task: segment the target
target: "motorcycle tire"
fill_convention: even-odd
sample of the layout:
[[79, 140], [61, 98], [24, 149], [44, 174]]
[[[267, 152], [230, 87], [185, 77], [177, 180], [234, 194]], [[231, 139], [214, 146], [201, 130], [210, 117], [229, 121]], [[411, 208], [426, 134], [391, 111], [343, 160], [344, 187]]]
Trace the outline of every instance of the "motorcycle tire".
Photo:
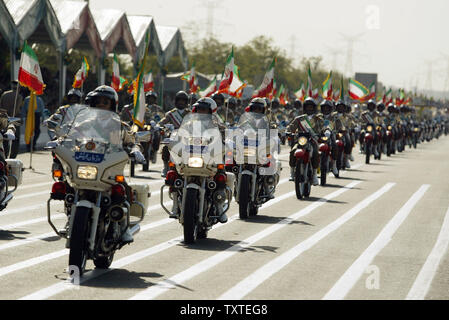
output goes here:
[[135, 176], [135, 162], [133, 161], [131, 161], [130, 166], [130, 176], [133, 177]]
[[305, 184], [304, 182], [304, 189], [303, 194], [304, 198], [308, 198], [310, 196], [311, 190], [311, 182], [313, 173], [309, 165], [308, 174], [308, 180]]
[[184, 243], [188, 244], [192, 244], [196, 242], [198, 235], [198, 227], [196, 219], [196, 215], [198, 210], [197, 208], [198, 198], [198, 190], [194, 189], [187, 189], [186, 194], [185, 204], [183, 215], [183, 223], [184, 239]]
[[327, 175], [328, 171], [328, 159], [326, 154], [322, 154], [320, 166], [320, 184], [321, 186], [325, 186], [326, 184]]
[[208, 234], [208, 230], [207, 230], [203, 228], [202, 229], [198, 231], [198, 233], [197, 238], [200, 239], [206, 239]]
[[259, 213], [258, 212], [259, 207], [253, 204], [250, 204], [249, 207], [249, 216], [255, 216]]
[[300, 181], [305, 179], [301, 179], [301, 168], [303, 165], [302, 161], [298, 161], [296, 165], [295, 174], [295, 187], [296, 195], [297, 199], [301, 200], [303, 198], [303, 194], [304, 182], [302, 182]]
[[90, 208], [83, 207], [79, 207], [76, 209], [70, 239], [69, 266], [73, 266], [77, 267], [79, 272], [79, 276], [82, 276], [85, 270], [87, 259], [87, 239], [88, 233], [89, 215]]
[[239, 218], [244, 220], [248, 218], [250, 202], [250, 195], [251, 177], [247, 175], [242, 175], [241, 180], [239, 194]]
[[368, 164], [370, 163], [371, 144], [366, 144], [366, 159], [365, 163]]

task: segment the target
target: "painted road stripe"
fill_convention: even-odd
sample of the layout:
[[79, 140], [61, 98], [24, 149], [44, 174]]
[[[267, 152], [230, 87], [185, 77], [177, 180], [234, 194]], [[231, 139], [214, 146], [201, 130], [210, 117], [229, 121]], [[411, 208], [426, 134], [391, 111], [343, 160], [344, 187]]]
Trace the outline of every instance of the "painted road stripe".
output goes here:
[[366, 269], [378, 254], [391, 240], [394, 234], [408, 216], [416, 204], [428, 189], [431, 185], [422, 185], [387, 224], [376, 238], [364, 252], [359, 257], [327, 293], [323, 298], [325, 300], [339, 300], [344, 299], [351, 289], [366, 270]]
[[220, 300], [240, 300], [252, 291], [303, 253], [308, 250], [331, 233], [336, 230], [381, 196], [391, 189], [394, 185], [394, 183], [388, 183], [376, 192], [363, 200], [339, 218], [313, 235], [263, 266], [246, 278], [230, 289], [218, 298]]
[[415, 281], [406, 298], [406, 300], [423, 300], [426, 296], [430, 288], [433, 279], [437, 271], [442, 258], [446, 252], [448, 247], [449, 241], [449, 209], [446, 213], [445, 218], [438, 237], [436, 243], [419, 273]]
[[314, 202], [305, 208], [252, 236], [223, 251], [192, 266], [186, 270], [165, 280], [159, 282], [147, 289], [132, 297], [131, 300], [146, 300], [153, 299], [170, 289], [174, 289], [183, 283], [221, 263], [240, 251], [258, 241], [278, 231], [295, 220], [308, 214], [325, 203], [329, 200], [338, 196], [351, 189], [361, 182], [359, 181], [355, 181], [336, 191]]

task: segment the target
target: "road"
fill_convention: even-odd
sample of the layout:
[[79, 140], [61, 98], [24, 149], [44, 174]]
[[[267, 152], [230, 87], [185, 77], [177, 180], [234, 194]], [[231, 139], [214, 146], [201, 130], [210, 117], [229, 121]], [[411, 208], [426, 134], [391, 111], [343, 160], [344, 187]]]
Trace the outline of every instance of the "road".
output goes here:
[[[116, 299], [122, 300], [135, 299], [239, 300], [378, 299], [449, 299], [449, 257], [447, 247], [449, 240], [449, 161], [449, 137], [443, 137], [402, 153], [365, 165], [363, 155], [354, 150], [355, 161], [351, 163], [352, 167], [338, 179], [329, 174], [327, 187], [313, 186], [310, 199], [296, 200], [293, 183], [288, 181], [289, 172], [286, 146], [281, 150], [283, 169], [276, 197], [259, 210], [259, 215], [244, 221], [238, 219], [238, 209], [234, 201], [228, 215], [229, 221], [210, 230], [208, 238], [186, 247], [182, 241], [182, 227], [177, 221], [169, 219], [159, 205], [160, 187], [164, 181], [160, 178], [161, 160], [150, 168], [151, 172], [141, 172], [139, 168], [133, 182], [150, 182], [152, 194], [149, 203], [150, 209], [134, 242], [116, 253], [112, 267], [107, 270], [95, 270], [92, 261], [88, 261], [86, 273], [79, 286], [68, 284], [66, 270], [69, 255], [64, 241], [55, 235], [46, 220], [46, 204], [52, 184], [50, 173], [51, 159], [47, 151], [39, 151], [33, 155], [33, 169], [25, 170], [22, 183], [6, 210], [0, 213], [0, 300], [37, 299], [75, 300]], [[56, 223], [61, 227], [66, 223], [61, 204], [55, 202], [52, 206]], [[30, 161], [28, 152], [18, 155], [28, 169]]]

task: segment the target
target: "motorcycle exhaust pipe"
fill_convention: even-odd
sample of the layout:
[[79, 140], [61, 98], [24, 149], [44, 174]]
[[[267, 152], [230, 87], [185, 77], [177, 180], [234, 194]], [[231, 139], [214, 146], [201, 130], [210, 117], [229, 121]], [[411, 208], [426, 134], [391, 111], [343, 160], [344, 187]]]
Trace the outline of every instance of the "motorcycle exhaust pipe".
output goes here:
[[265, 180], [265, 183], [267, 186], [271, 186], [275, 184], [276, 180], [274, 176], [266, 176], [264, 180]]
[[140, 224], [136, 224], [136, 225], [130, 228], [130, 232], [133, 236], [139, 232], [140, 232]]

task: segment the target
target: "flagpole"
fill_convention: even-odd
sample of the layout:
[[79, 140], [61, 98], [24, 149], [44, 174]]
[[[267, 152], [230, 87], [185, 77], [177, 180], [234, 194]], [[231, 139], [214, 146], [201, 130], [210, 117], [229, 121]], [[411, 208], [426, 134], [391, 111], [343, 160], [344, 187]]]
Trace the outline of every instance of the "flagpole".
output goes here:
[[[18, 93], [20, 88], [20, 83], [18, 80], [18, 84], [16, 88], [16, 94], [14, 104], [13, 113], [13, 117], [15, 117], [17, 101], [18, 97]], [[10, 158], [11, 152], [12, 152], [12, 148], [13, 140], [9, 142], [9, 153], [6, 155], [5, 156], [6, 158]], [[20, 134], [18, 138], [16, 136], [16, 139], [19, 139], [19, 147], [20, 145]]]

